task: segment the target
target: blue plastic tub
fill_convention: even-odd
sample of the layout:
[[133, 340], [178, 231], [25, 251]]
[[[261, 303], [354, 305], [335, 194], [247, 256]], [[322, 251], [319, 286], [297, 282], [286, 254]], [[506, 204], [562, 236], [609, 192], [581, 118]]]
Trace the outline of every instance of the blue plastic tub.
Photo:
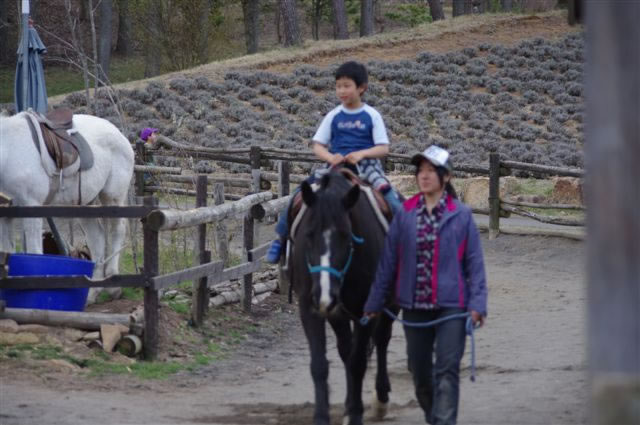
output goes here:
[[[85, 306], [89, 288], [62, 288], [45, 290], [37, 289], [8, 289], [0, 290], [0, 299], [4, 299], [7, 307], [75, 311], [83, 311]], [[61, 276], [84, 275], [92, 278], [94, 265], [91, 261], [56, 255], [30, 254], [10, 254], [8, 261], [8, 276]]]

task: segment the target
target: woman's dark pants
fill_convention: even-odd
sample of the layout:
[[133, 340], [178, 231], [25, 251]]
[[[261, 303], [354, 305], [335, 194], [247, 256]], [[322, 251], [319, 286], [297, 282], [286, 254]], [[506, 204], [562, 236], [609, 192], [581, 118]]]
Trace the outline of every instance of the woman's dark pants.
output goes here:
[[[407, 349], [409, 368], [413, 377], [416, 397], [425, 414], [425, 418], [428, 423], [435, 425], [452, 425], [456, 423], [459, 397], [459, 375], [460, 363], [464, 352], [465, 338], [465, 319], [453, 319], [440, 324], [435, 327], [421, 328], [404, 326], [407, 344]], [[429, 322], [449, 315], [466, 312], [460, 308], [442, 308], [433, 310], [403, 310], [403, 318], [410, 322]], [[435, 351], [435, 368], [432, 359]]]

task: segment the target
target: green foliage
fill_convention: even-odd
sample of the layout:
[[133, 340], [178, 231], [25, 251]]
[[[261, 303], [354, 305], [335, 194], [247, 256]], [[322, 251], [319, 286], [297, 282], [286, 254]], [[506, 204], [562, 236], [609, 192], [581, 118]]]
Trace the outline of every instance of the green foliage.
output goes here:
[[189, 314], [190, 308], [188, 304], [186, 303], [172, 301], [168, 301], [168, 305], [171, 309], [177, 313], [185, 315]]
[[144, 297], [143, 289], [141, 288], [131, 288], [123, 287], [122, 290], [122, 298], [125, 299], [137, 301], [141, 301]]
[[385, 13], [385, 16], [389, 19], [414, 27], [423, 24], [432, 22], [432, 19], [429, 7], [425, 4], [401, 4], [397, 6], [390, 12]]

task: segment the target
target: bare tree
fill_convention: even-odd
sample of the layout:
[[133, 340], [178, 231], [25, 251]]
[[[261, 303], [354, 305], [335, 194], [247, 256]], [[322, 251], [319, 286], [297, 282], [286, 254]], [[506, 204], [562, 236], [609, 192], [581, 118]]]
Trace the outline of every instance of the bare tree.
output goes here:
[[101, 72], [100, 76], [103, 80], [107, 78], [109, 74], [112, 42], [112, 26], [113, 4], [113, 0], [100, 0], [99, 6], [99, 34], [98, 57], [100, 72]]
[[374, 9], [373, 0], [361, 0], [361, 6], [360, 29], [360, 37], [374, 35]]
[[242, 0], [242, 6], [244, 19], [245, 35], [245, 40], [248, 54], [257, 53], [259, 42], [258, 43], [259, 36], [259, 0]]
[[302, 39], [299, 27], [297, 11], [295, 0], [279, 0], [279, 7], [282, 20], [284, 36], [284, 46], [287, 47], [295, 45], [302, 45]]
[[445, 19], [444, 13], [441, 1], [439, 0], [428, 0], [428, 2], [433, 22], [434, 21]]
[[587, 60], [585, 68], [587, 113], [586, 152], [586, 172], [588, 240], [588, 257], [586, 262], [588, 269], [588, 363], [590, 372], [592, 417], [589, 423], [606, 424], [636, 424], [640, 423], [640, 322], [637, 309], [640, 304], [640, 193], [638, 186], [640, 179], [640, 168], [637, 164], [640, 153], [640, 129], [638, 122], [640, 110], [640, 51], [637, 44], [640, 39], [640, 1], [621, 2], [586, 2], [586, 44]]
[[349, 39], [348, 23], [347, 14], [344, 0], [333, 0], [332, 4], [334, 23], [334, 39]]
[[72, 47], [78, 54], [82, 71], [87, 105], [92, 105], [89, 92], [89, 74], [87, 57], [81, 44], [78, 37], [78, 20], [76, 19], [74, 14], [71, 0], [65, 0], [65, 8], [72, 39]]
[[131, 17], [129, 7], [129, 0], [118, 0], [117, 4], [118, 10], [118, 31], [115, 52], [123, 56], [127, 56], [131, 55], [133, 51], [132, 40], [132, 30]]

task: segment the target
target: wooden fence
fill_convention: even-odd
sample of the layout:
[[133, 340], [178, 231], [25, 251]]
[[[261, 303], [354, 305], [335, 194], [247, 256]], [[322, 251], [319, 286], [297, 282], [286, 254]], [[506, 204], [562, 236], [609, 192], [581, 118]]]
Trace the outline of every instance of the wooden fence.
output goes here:
[[[233, 279], [243, 279], [243, 308], [250, 312], [252, 295], [252, 274], [258, 271], [269, 244], [254, 246], [254, 221], [279, 214], [288, 204], [290, 199], [289, 188], [291, 182], [303, 178], [299, 176], [292, 179], [290, 172], [290, 162], [317, 162], [312, 153], [255, 147], [248, 149], [220, 150], [190, 147], [162, 138], [174, 149], [191, 156], [247, 164], [251, 166], [251, 179], [243, 181], [239, 179], [221, 179], [208, 175], [181, 176], [181, 168], [136, 165], [136, 189], [139, 194], [145, 193], [144, 173], [168, 173], [178, 182], [195, 181], [196, 206], [189, 210], [159, 209], [154, 197], [142, 197], [144, 205], [123, 207], [70, 206], [17, 207], [0, 206], [0, 217], [62, 217], [71, 218], [110, 217], [141, 218], [143, 226], [143, 272], [138, 274], [117, 275], [101, 280], [92, 280], [82, 276], [46, 277], [8, 277], [0, 274], [0, 289], [32, 289], [86, 287], [139, 287], [144, 289], [144, 358], [155, 359], [158, 349], [159, 291], [186, 281], [193, 281], [194, 286], [191, 315], [194, 326], [201, 326], [208, 304], [209, 287], [217, 283]], [[583, 224], [577, 221], [540, 216], [521, 209], [532, 204], [500, 200], [499, 194], [500, 177], [509, 174], [511, 170], [522, 170], [549, 174], [582, 177], [582, 170], [567, 169], [500, 160], [499, 154], [491, 154], [489, 168], [462, 164], [456, 165], [456, 172], [489, 176], [489, 211], [480, 211], [490, 215], [490, 237], [498, 236], [500, 215], [515, 213], [541, 221], [569, 225]], [[164, 231], [196, 227], [198, 265], [163, 275], [159, 275], [159, 234]], [[210, 251], [206, 249], [206, 225], [219, 223], [230, 217], [243, 215], [243, 240], [244, 262], [225, 269], [223, 260], [212, 261]], [[227, 184], [247, 189], [250, 193], [233, 202], [223, 203], [218, 189], [217, 205], [207, 206], [208, 183], [220, 186]], [[278, 173], [263, 173], [261, 169], [263, 161], [278, 160]], [[390, 153], [387, 161], [409, 165], [411, 156]], [[266, 183], [278, 177], [278, 196], [275, 200], [272, 191], [261, 191]], [[581, 208], [567, 205], [548, 205], [547, 208]], [[142, 145], [137, 145], [139, 155], [146, 155]], [[536, 208], [543, 208], [542, 204], [533, 204]]]

